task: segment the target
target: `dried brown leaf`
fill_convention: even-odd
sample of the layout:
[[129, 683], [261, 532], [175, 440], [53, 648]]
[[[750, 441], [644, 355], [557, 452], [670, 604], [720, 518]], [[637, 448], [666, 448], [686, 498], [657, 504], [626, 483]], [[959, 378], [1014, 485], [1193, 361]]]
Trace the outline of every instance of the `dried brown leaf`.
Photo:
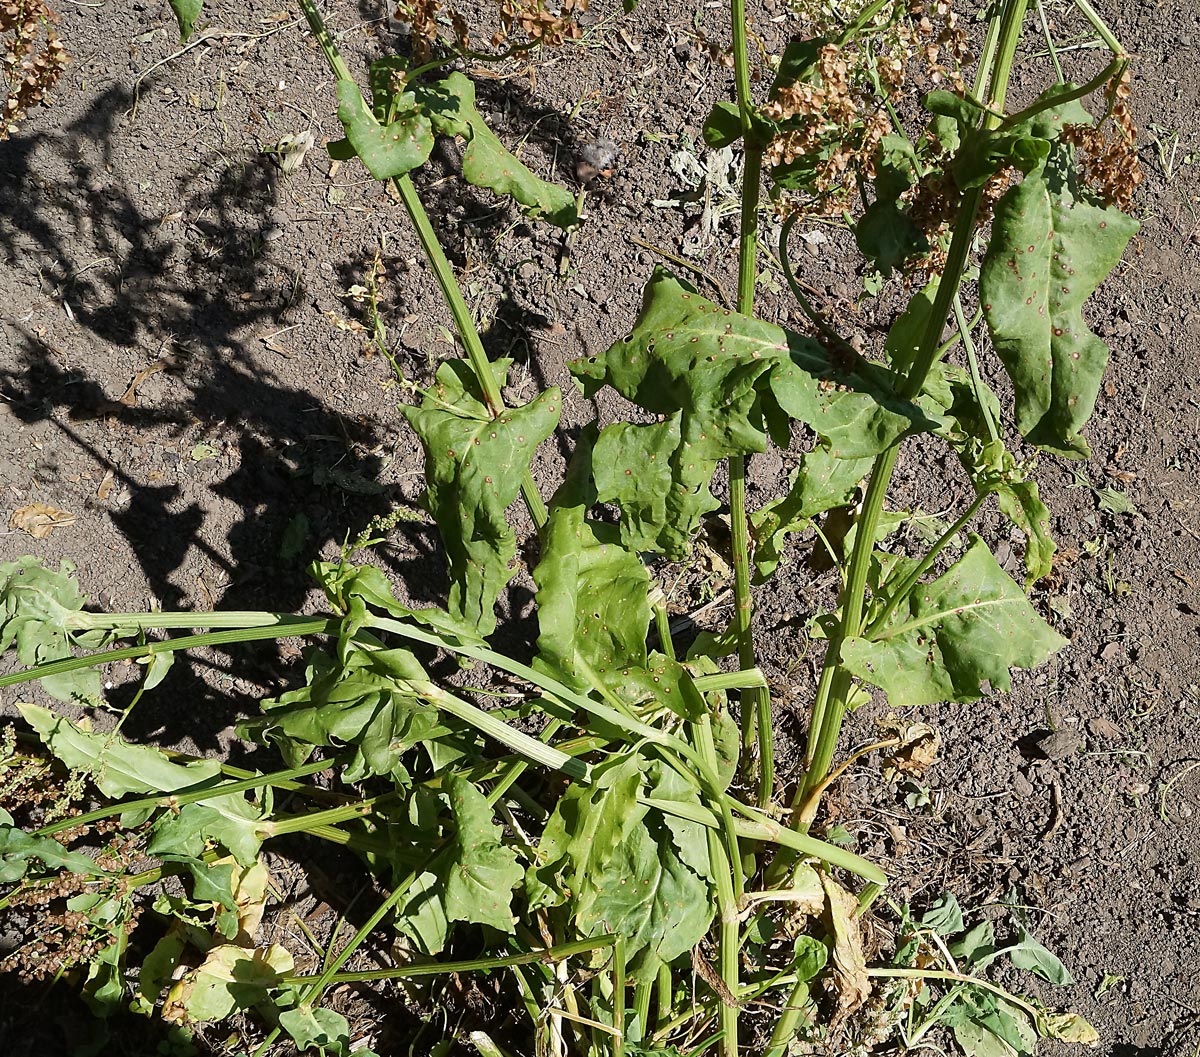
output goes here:
[[10, 527], [23, 531], [37, 539], [46, 539], [55, 528], [73, 524], [78, 520], [75, 514], [41, 503], [31, 503], [14, 511], [10, 518]]

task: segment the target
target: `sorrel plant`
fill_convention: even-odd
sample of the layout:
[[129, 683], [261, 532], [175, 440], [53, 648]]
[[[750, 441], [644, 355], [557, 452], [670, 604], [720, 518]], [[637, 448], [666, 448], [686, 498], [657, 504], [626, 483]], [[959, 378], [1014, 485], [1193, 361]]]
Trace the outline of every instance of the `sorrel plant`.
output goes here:
[[[344, 137], [328, 149], [393, 185], [444, 296], [466, 357], [446, 361], [406, 416], [426, 453], [426, 505], [442, 537], [451, 585], [445, 608], [407, 608], [377, 567], [353, 559], [396, 521], [385, 519], [313, 572], [328, 601], [328, 613], [92, 613], [69, 575], [26, 558], [0, 566], [0, 640], [26, 665], [0, 685], [36, 681], [61, 700], [100, 705], [99, 665], [130, 658], [146, 667], [132, 708], [182, 650], [265, 639], [310, 638], [306, 681], [241, 726], [242, 736], [278, 750], [284, 767], [261, 775], [103, 735], [37, 704], [17, 706], [50, 757], [90, 782], [95, 809], [31, 822], [0, 815], [0, 875], [9, 908], [58, 897], [90, 943], [71, 948], [99, 1014], [129, 1001], [129, 936], [148, 891], [163, 934], [133, 973], [133, 1007], [186, 1028], [255, 1007], [269, 1026], [260, 1053], [283, 1031], [299, 1046], [349, 1053], [350, 1025], [320, 1002], [331, 983], [500, 971], [527, 1018], [522, 1053], [785, 1055], [800, 1041], [881, 1031], [878, 1013], [908, 1010], [911, 1040], [944, 1021], [963, 1045], [987, 1035], [1016, 1051], [1036, 1033], [1084, 1042], [1095, 1036], [1084, 1022], [916, 956], [930, 937], [960, 934], [963, 965], [981, 969], [998, 955], [989, 923], [967, 932], [956, 906], [913, 924], [890, 966], [866, 965], [860, 924], [888, 880], [873, 862], [811, 833], [835, 766], [844, 715], [876, 691], [894, 708], [974, 700], [1010, 687], [1011, 669], [1038, 666], [1064, 644], [1026, 593], [1051, 570], [1055, 547], [1031, 465], [1006, 447], [1007, 437], [1066, 458], [1082, 457], [1108, 351], [1084, 323], [1081, 306], [1118, 261], [1137, 224], [1123, 212], [1137, 181], [1124, 52], [1086, 0], [1074, 0], [1114, 59], [1082, 86], [1058, 80], [1020, 110], [1008, 107], [1008, 85], [1030, 15], [1028, 0], [986, 4], [979, 57], [950, 7], [871, 0], [831, 12], [813, 0], [797, 7], [807, 31], [786, 47], [766, 98], [755, 99], [743, 0], [730, 0], [735, 101], [716, 106], [704, 126], [708, 146], [742, 150], [737, 304], [720, 306], [662, 268], [649, 277], [638, 322], [605, 352], [570, 365], [585, 395], [611, 386], [645, 414], [581, 432], [564, 479], [547, 503], [528, 471], [537, 448], [557, 429], [563, 394], [553, 387], [520, 407], [504, 401], [508, 361], [490, 361], [413, 178], [440, 135], [463, 139], [462, 176], [568, 232], [584, 221], [583, 198], [534, 176], [483, 123], [470, 78], [447, 67], [573, 38], [571, 10], [506, 4], [498, 55], [471, 50], [466, 18], [451, 11], [454, 40], [443, 40], [433, 5], [409, 6], [413, 53], [372, 63], [368, 104], [311, 0], [300, 2], [334, 77]], [[787, 560], [787, 537], [811, 529], [841, 556], [837, 606], [813, 623], [828, 640], [811, 702], [803, 773], [777, 775], [770, 688], [756, 665], [752, 588]], [[290, 950], [254, 944], [268, 889], [262, 845], [298, 831], [356, 850], [389, 894], [316, 973], [296, 974]], [[814, 214], [847, 218], [872, 286], [913, 292], [877, 351], [852, 346], [807, 300], [789, 261], [789, 235]], [[730, 628], [681, 648], [655, 575], [665, 561], [687, 560], [704, 517], [720, 507], [711, 484], [726, 466], [735, 609]], [[904, 516], [884, 508], [899, 452], [904, 444], [948, 445], [975, 495], [921, 555], [887, 545]], [[531, 661], [488, 645], [518, 546], [507, 513], [520, 496], [535, 527], [538, 637]], [[782, 223], [777, 261], [813, 327], [808, 337], [754, 317], [764, 186]], [[746, 459], [812, 437], [785, 494], [757, 510], [747, 508]], [[1026, 536], [1024, 587], [1010, 578], [969, 524], [990, 503]], [[391, 969], [344, 971], [346, 960], [386, 921], [403, 937], [408, 959]], [[1065, 969], [1018, 924], [1012, 960], [1063, 983]], [[981, 355], [990, 344], [1012, 387], [1011, 409], [985, 383]], [[929, 728], [900, 722], [875, 748], [903, 755]], [[25, 783], [49, 765], [8, 743], [4, 766]], [[430, 673], [447, 656], [472, 669], [473, 692]], [[850, 508], [854, 518], [840, 545], [823, 532], [826, 514]], [[185, 36], [201, 13], [196, 0], [172, 0]], [[87, 854], [99, 834], [117, 834], [123, 856]], [[333, 793], [303, 779], [333, 766], [340, 784]], [[923, 980], [948, 988], [933, 1007], [914, 990]], [[285, 815], [273, 807], [277, 791], [312, 808]], [[926, 81], [921, 121], [901, 121]], [[152, 640], [149, 631], [205, 628], [202, 633]], [[479, 1031], [470, 1038], [482, 1054], [503, 1052]], [[156, 864], [132, 873], [134, 849]]]

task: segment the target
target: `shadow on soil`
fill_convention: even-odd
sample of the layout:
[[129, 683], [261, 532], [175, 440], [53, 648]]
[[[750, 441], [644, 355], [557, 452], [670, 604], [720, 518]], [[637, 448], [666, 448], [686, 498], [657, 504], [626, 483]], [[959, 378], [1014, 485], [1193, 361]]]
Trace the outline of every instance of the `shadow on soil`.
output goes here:
[[[53, 131], [32, 131], [0, 143], [0, 251], [11, 261], [32, 255], [47, 264], [40, 277], [48, 297], [70, 305], [76, 322], [107, 342], [141, 351], [150, 367], [176, 372], [186, 395], [172, 403], [147, 409], [108, 390], [114, 382], [28, 327], [10, 323], [18, 361], [0, 372], [0, 392], [20, 422], [46, 422], [61, 433], [64, 442], [111, 471], [132, 499], [111, 521], [127, 540], [163, 609], [180, 608], [184, 597], [173, 579], [193, 547], [224, 572], [229, 584], [218, 599], [221, 609], [297, 610], [312, 587], [303, 571], [312, 557], [401, 501], [378, 483], [387, 434], [396, 424], [343, 416], [316, 392], [296, 387], [261, 364], [260, 336], [288, 327], [306, 296], [301, 273], [271, 241], [280, 178], [272, 159], [252, 150], [206, 158], [174, 188], [178, 213], [161, 219], [141, 212], [125, 152], [134, 149], [123, 126], [135, 99], [123, 86], [110, 86], [76, 119]], [[218, 747], [217, 733], [247, 711], [257, 712], [258, 692], [235, 690], [236, 675], [270, 683], [279, 675], [279, 649], [267, 642], [178, 667], [170, 676], [170, 694], [151, 695], [126, 725], [130, 736], [173, 742], [189, 736], [202, 750]], [[96, 421], [137, 434], [180, 438], [198, 425], [237, 454], [232, 472], [211, 490], [236, 505], [243, 515], [226, 528], [228, 551], [208, 543], [200, 489], [187, 487], [187, 458], [159, 484], [135, 478], [98, 448]], [[462, 267], [481, 253], [497, 266], [499, 236], [513, 221], [512, 210], [452, 179], [424, 191], [448, 253]], [[380, 558], [417, 601], [441, 600], [445, 589], [440, 543], [432, 525], [405, 525], [402, 554], [381, 547]], [[523, 360], [536, 382], [535, 333], [548, 325], [505, 280], [485, 341], [491, 355]], [[505, 124], [536, 134], [550, 156], [567, 157], [572, 139], [566, 118], [487, 81], [480, 89], [484, 112], [503, 112]], [[455, 145], [443, 142], [437, 168], [450, 175], [459, 167]], [[515, 614], [529, 614], [528, 594], [509, 600]], [[558, 243], [558, 233], [537, 225], [532, 237]], [[159, 698], [196, 702], [186, 712]], [[295, 544], [285, 558], [280, 544], [291, 532]], [[65, 169], [70, 177], [56, 180], [42, 174]], [[79, 264], [81, 244], [96, 258]]]

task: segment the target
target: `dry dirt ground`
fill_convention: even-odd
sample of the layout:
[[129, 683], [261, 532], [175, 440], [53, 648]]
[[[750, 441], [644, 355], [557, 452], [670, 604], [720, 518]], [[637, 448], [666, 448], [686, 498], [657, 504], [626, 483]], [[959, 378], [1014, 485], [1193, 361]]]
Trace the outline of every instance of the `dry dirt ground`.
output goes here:
[[[376, 515], [419, 495], [420, 453], [395, 408], [404, 396], [385, 360], [335, 320], [364, 320], [363, 306], [344, 295], [381, 255], [388, 336], [402, 371], [419, 382], [451, 351], [446, 315], [401, 211], [356, 165], [333, 166], [319, 146], [338, 134], [330, 79], [295, 10], [272, 0], [212, 0], [193, 44], [182, 52], [166, 5], [122, 0], [63, 3], [61, 33], [74, 59], [50, 109], [38, 112], [0, 151], [0, 560], [26, 553], [75, 560], [85, 592], [103, 608], [296, 609], [312, 604], [302, 569]], [[976, 908], [1018, 885], [1047, 944], [1061, 954], [1079, 983], [1048, 998], [1081, 1011], [1101, 1030], [1103, 1054], [1182, 1057], [1200, 1048], [1200, 788], [1198, 627], [1200, 623], [1200, 313], [1195, 288], [1200, 260], [1200, 11], [1191, 0], [1099, 0], [1097, 5], [1135, 56], [1133, 101], [1147, 177], [1137, 208], [1144, 227], [1090, 311], [1114, 356], [1087, 463], [1039, 467], [1064, 560], [1051, 587], [1037, 596], [1071, 643], [1053, 665], [1020, 679], [1013, 695], [926, 711], [945, 743], [916, 803], [868, 767], [842, 786], [832, 808], [861, 851], [888, 864], [895, 899], [925, 903], [947, 888]], [[480, 79], [481, 107], [532, 167], [574, 186], [581, 148], [611, 139], [620, 159], [590, 199], [590, 220], [569, 244], [484, 194], [460, 192], [453, 149], [437, 152], [422, 187], [494, 355], [514, 356], [513, 398], [554, 382], [569, 387], [566, 360], [603, 349], [631, 323], [658, 249], [687, 258], [732, 290], [730, 228], [706, 229], [699, 205], [661, 205], [684, 189], [678, 155], [694, 148], [707, 107], [730, 91], [729, 74], [706, 58], [697, 35], [725, 39], [720, 4], [649, 0], [624, 21], [599, 3], [578, 45]], [[283, 677], [273, 654], [261, 651], [178, 668], [125, 729], [129, 734], [239, 757], [229, 726]], [[817, 594], [799, 546], [795, 562], [758, 601], [769, 675], [778, 688], [783, 735], [798, 735], [813, 668], [801, 630]], [[394, 534], [383, 554], [391, 574], [411, 598], [436, 599], [444, 586], [432, 526], [415, 521]], [[0, 985], [0, 1037], [8, 1050], [64, 1051], [47, 995]], [[374, 0], [335, 0], [330, 20], [356, 61], [396, 46], [384, 12]], [[853, 329], [856, 279], [836, 260], [835, 241], [805, 247], [802, 276]], [[915, 499], [937, 511], [961, 496], [952, 472], [910, 456], [900, 467]], [[6, 526], [11, 511], [37, 501], [77, 516], [41, 541]], [[751, 16], [769, 52], [790, 32], [782, 0], [762, 0]], [[268, 152], [283, 136], [309, 130], [318, 142], [292, 175]], [[769, 499], [785, 474], [776, 455], [753, 464], [752, 501]], [[799, 322], [784, 295], [764, 290], [762, 315]], [[1077, 27], [1057, 0], [1046, 5], [1068, 40]], [[563, 452], [547, 445], [538, 479], [556, 474]], [[568, 426], [591, 415], [581, 397], [565, 410]], [[872, 713], [864, 709], [845, 741], [869, 734]], [[1032, 55], [1025, 89], [1036, 88], [1044, 61]], [[1129, 497], [1116, 512], [1105, 487]]]

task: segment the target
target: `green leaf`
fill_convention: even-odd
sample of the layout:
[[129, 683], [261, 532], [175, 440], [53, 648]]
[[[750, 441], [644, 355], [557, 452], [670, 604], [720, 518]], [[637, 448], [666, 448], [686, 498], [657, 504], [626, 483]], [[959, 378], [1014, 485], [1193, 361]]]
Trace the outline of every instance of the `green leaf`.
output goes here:
[[[1019, 587], [1003, 572], [980, 537], [973, 536], [964, 556], [933, 583], [918, 584], [905, 600], [901, 601], [884, 626], [871, 633], [869, 638], [849, 638], [842, 646], [842, 661], [849, 672], [885, 691], [892, 706], [975, 700], [982, 695], [984, 680], [995, 690], [1010, 690], [1010, 667], [1031, 668], [1041, 663], [1067, 643], [1035, 611]], [[912, 566], [908, 560], [888, 560], [889, 580], [895, 586]], [[882, 597], [887, 597], [887, 579], [881, 585]]]
[[706, 933], [714, 912], [709, 885], [684, 862], [676, 848], [677, 838], [690, 846], [690, 837], [673, 834], [658, 815], [649, 815], [636, 799], [644, 781], [640, 757], [624, 754], [596, 767], [593, 785], [572, 784], [561, 799], [544, 830], [537, 863], [526, 883], [543, 904], [561, 902], [569, 893], [572, 922], [581, 938], [618, 933], [625, 935], [631, 977], [636, 981], [652, 981], [660, 963], [669, 962], [692, 949]]
[[1022, 926], [1017, 925], [1017, 944], [1006, 951], [1014, 966], [1032, 972], [1051, 983], [1061, 986], [1072, 986], [1076, 981], [1060, 960]]
[[[1026, 589], [1050, 573], [1056, 546], [1049, 529], [1049, 511], [1041, 500], [1037, 483], [1029, 478], [1029, 466], [1018, 462], [1001, 440], [991, 440], [983, 410], [971, 381], [961, 369], [942, 364], [936, 368], [931, 389], [940, 391], [934, 397], [945, 409], [945, 426], [938, 432], [949, 441], [969, 475], [978, 494], [995, 493], [1000, 511], [1021, 530], [1025, 537]], [[982, 383], [982, 394], [993, 422], [1000, 421], [1000, 405], [992, 390]]]
[[750, 516], [756, 545], [753, 552], [757, 580], [761, 581], [773, 574], [782, 557], [782, 550], [787, 536], [806, 529], [817, 515], [849, 503], [870, 466], [869, 459], [842, 459], [835, 457], [827, 446], [822, 445], [805, 455], [799, 467], [791, 477], [788, 491], [784, 496], [765, 505]]
[[262, 826], [264, 819], [263, 812], [250, 803], [240, 794], [231, 794], [210, 800], [184, 805], [177, 813], [166, 812], [155, 822], [147, 852], [152, 855], [171, 853], [200, 858], [207, 842], [215, 842], [234, 855], [239, 864], [247, 866], [256, 861], [263, 839]]
[[579, 220], [575, 197], [566, 189], [538, 178], [504, 146], [487, 125], [475, 105], [475, 85], [466, 75], [456, 72], [439, 82], [413, 88], [418, 103], [438, 133], [462, 137], [467, 141], [462, 163], [464, 178], [473, 185], [488, 188], [499, 194], [510, 196], [529, 210], [532, 216], [541, 217], [561, 228], [573, 227]]
[[964, 923], [961, 908], [955, 896], [951, 893], [946, 893], [931, 905], [919, 921], [920, 925], [933, 930], [940, 936], [946, 937], [962, 932], [964, 928]]
[[667, 703], [678, 709], [680, 666], [647, 651], [646, 638], [652, 612], [648, 601], [649, 575], [635, 552], [622, 546], [617, 528], [587, 519], [585, 511], [597, 501], [591, 479], [597, 468], [593, 465], [594, 428], [589, 428], [579, 438], [567, 478], [555, 496], [543, 535], [542, 557], [533, 574], [538, 586], [539, 655], [536, 664], [581, 691], [604, 684], [632, 708], [647, 702]]
[[201, 0], [169, 0], [170, 6], [177, 20], [180, 31], [180, 43], [186, 43], [193, 32], [194, 24], [201, 14], [203, 4]]
[[67, 851], [60, 842], [50, 837], [36, 837], [13, 825], [11, 816], [0, 810], [0, 884], [12, 883], [20, 880], [29, 872], [31, 859], [38, 859], [49, 871], [68, 870], [76, 874], [99, 875], [103, 872], [93, 859], [85, 855]]
[[484, 795], [469, 781], [452, 773], [447, 779], [446, 787], [455, 820], [454, 855], [449, 866], [445, 884], [445, 907], [448, 920], [487, 924], [504, 933], [514, 932], [510, 893], [520, 883], [524, 870], [517, 864], [515, 851], [501, 843], [502, 830], [493, 823], [492, 809]]
[[164, 1007], [164, 1017], [183, 1013], [189, 1021], [207, 1022], [222, 1020], [237, 1010], [250, 1008], [267, 1000], [268, 989], [278, 986], [283, 975], [291, 972], [294, 966], [291, 954], [278, 943], [264, 948], [250, 949], [234, 945], [218, 945], [208, 951], [203, 963], [183, 976], [169, 991]]
[[131, 1006], [132, 1010], [147, 1016], [153, 1015], [155, 1005], [164, 988], [169, 984], [176, 967], [181, 961], [186, 944], [182, 935], [174, 927], [163, 936], [144, 958], [137, 972], [136, 994]]
[[[58, 571], [48, 569], [35, 557], [22, 557], [10, 562], [0, 563], [0, 651], [6, 650], [15, 643], [18, 659], [23, 665], [32, 666], [73, 656], [67, 632], [71, 616], [83, 609], [86, 601], [73, 577], [74, 565], [64, 560]], [[102, 702], [100, 672], [87, 668], [43, 678], [40, 683], [56, 699], [96, 705]]]
[[826, 440], [833, 456], [845, 458], [874, 455], [906, 432], [931, 425], [917, 409], [890, 395], [891, 375], [877, 366], [859, 362], [853, 372], [836, 373], [823, 349], [812, 340], [712, 304], [659, 268], [645, 288], [642, 310], [632, 332], [601, 355], [573, 362], [570, 367], [589, 397], [606, 383], [663, 421], [648, 425], [618, 424], [606, 427], [597, 443], [594, 460], [598, 499], [622, 505], [621, 537], [630, 549], [663, 552], [675, 560], [684, 557], [703, 516], [719, 506], [708, 486], [721, 459], [765, 450], [768, 423], [777, 443], [787, 444], [788, 416], [806, 423]]
[[365, 101], [357, 84], [351, 80], [338, 80], [337, 85], [338, 117], [345, 129], [347, 141], [375, 179], [384, 180], [404, 175], [424, 163], [432, 150], [434, 139], [429, 118], [417, 108], [412, 93], [406, 93], [400, 100], [402, 112], [388, 124], [381, 124]]
[[[558, 421], [562, 394], [553, 387], [525, 406], [506, 410], [494, 420], [488, 413], [468, 363], [450, 360], [438, 369], [436, 386], [426, 396], [420, 408], [404, 408], [404, 413], [422, 441], [426, 459], [426, 504], [436, 520], [447, 552], [451, 584], [449, 604], [450, 614], [476, 627], [485, 636], [495, 628], [494, 604], [513, 573], [509, 566], [516, 553], [515, 535], [505, 520], [505, 510], [515, 499], [536, 448], [552, 432]], [[498, 383], [503, 384], [510, 361], [501, 359], [492, 365]]]
[[949, 948], [952, 954], [958, 961], [967, 965], [973, 965], [977, 963], [988, 964], [996, 953], [994, 925], [990, 919], [984, 919], [951, 944]]
[[738, 141], [742, 135], [742, 126], [740, 112], [736, 105], [727, 101], [719, 101], [714, 106], [704, 124], [702, 134], [705, 144], [712, 149], [721, 149]]
[[397, 912], [396, 927], [415, 942], [423, 953], [433, 956], [442, 951], [448, 938], [449, 926], [445, 903], [445, 884], [435, 873], [427, 871], [419, 876], [410, 887], [406, 900]]
[[305, 760], [314, 746], [353, 745], [354, 753], [342, 776], [351, 783], [373, 775], [388, 775], [400, 783], [409, 778], [400, 756], [419, 742], [434, 736], [440, 727], [439, 713], [402, 685], [402, 680], [427, 678], [427, 673], [411, 653], [405, 649], [371, 650], [351, 648], [340, 665], [325, 654], [314, 653], [308, 671], [308, 685], [262, 704], [267, 717], [239, 725], [239, 732], [263, 743], [270, 741], [280, 745], [290, 766], [297, 766]]
[[69, 768], [87, 774], [101, 792], [110, 797], [119, 797], [131, 793], [168, 793], [205, 783], [220, 775], [220, 764], [216, 761], [195, 761], [182, 764], [173, 762], [161, 751], [150, 746], [128, 743], [115, 734], [99, 734], [86, 732], [69, 720], [43, 707], [20, 702], [17, 707], [23, 717], [35, 730], [48, 750]]
[[279, 1016], [279, 1022], [292, 1038], [301, 1054], [314, 1045], [323, 1053], [327, 1050], [339, 1057], [350, 1057], [350, 1030], [348, 1022], [344, 1016], [330, 1009], [301, 1007], [283, 1012]]
[[1033, 444], [1069, 457], [1086, 457], [1090, 450], [1080, 431], [1092, 416], [1109, 353], [1107, 346], [1085, 325], [1081, 306], [1118, 262], [1139, 224], [1114, 207], [1097, 204], [1076, 182], [1068, 146], [1056, 142], [1047, 160], [1002, 196], [995, 209], [991, 241], [980, 271], [980, 298], [994, 346], [1014, 384], [1017, 427]]

